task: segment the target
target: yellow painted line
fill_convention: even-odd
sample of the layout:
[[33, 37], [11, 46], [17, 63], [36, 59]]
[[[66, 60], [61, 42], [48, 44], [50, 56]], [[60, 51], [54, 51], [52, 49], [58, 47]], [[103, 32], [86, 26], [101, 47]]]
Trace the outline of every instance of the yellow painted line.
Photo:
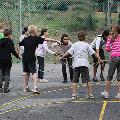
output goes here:
[[104, 101], [100, 115], [100, 116], [99, 120], [103, 120], [104, 115], [106, 107], [108, 102], [106, 101]]
[[99, 102], [97, 103], [104, 102], [103, 105], [100, 115], [100, 116], [99, 120], [103, 120], [104, 113], [107, 105], [107, 103], [111, 102], [110, 103], [114, 102], [118, 103], [116, 102], [120, 102], [120, 101], [96, 101], [92, 100], [94, 101], [91, 101], [87, 100], [89, 101], [85, 100], [79, 100], [75, 101], [69, 100], [67, 101], [58, 101], [54, 102], [54, 101], [46, 103], [42, 104], [44, 103], [40, 104], [31, 105], [20, 107], [22, 108], [14, 108], [10, 110], [5, 111], [1, 113], [0, 112], [0, 116], [4, 114], [14, 112], [14, 111], [18, 111], [23, 109], [36, 107], [43, 106], [51, 105], [58, 104], [63, 104], [68, 102], [69, 103], [92, 103], [90, 102], [94, 103]]

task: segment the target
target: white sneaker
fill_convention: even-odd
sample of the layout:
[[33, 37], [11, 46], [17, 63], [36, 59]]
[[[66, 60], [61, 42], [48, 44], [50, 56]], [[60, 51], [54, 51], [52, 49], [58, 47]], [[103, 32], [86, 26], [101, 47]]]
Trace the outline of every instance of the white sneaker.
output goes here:
[[33, 89], [33, 93], [36, 94], [40, 94], [40, 91], [36, 88], [37, 89]]
[[49, 81], [45, 79], [44, 79], [39, 79], [40, 84], [41, 83], [45, 83]]
[[120, 93], [118, 93], [116, 97], [115, 95], [115, 98], [120, 100]]
[[106, 99], [110, 98], [109, 97], [109, 94], [105, 91], [103, 92], [101, 92], [101, 96], [105, 98]]

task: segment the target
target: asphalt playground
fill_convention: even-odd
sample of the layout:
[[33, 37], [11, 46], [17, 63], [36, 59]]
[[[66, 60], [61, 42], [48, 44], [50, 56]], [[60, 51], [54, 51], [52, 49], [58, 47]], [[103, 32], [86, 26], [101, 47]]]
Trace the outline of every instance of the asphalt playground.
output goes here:
[[[86, 91], [86, 85], [80, 82], [79, 85], [78, 91], [80, 98], [79, 100], [74, 101], [71, 99], [72, 89], [72, 85], [69, 79], [68, 78], [68, 83], [64, 84], [63, 85], [62, 80], [61, 66], [60, 64], [54, 65], [56, 64], [46, 64], [45, 69], [45, 78], [49, 80], [47, 83], [38, 83], [38, 88], [39, 88], [41, 92], [42, 93], [38, 95], [31, 93], [24, 93], [23, 90], [23, 83], [22, 68], [21, 64], [14, 64], [12, 68], [11, 75], [10, 88], [11, 92], [9, 93], [0, 93], [0, 120], [120, 120], [120, 100], [116, 100], [115, 97], [117, 93], [117, 90], [116, 81], [113, 82], [112, 85], [110, 94], [110, 98], [106, 100], [101, 97], [100, 92], [104, 90], [105, 84], [104, 82], [94, 83], [93, 84], [93, 93], [95, 97], [95, 100], [93, 100], [85, 99]], [[104, 74], [105, 78], [107, 77], [108, 64], [106, 66]], [[92, 66], [88, 69], [90, 69], [90, 76], [92, 79]], [[30, 88], [32, 88], [32, 82], [31, 78], [29, 82]], [[99, 70], [97, 75], [99, 79]], [[115, 80], [115, 76], [114, 75], [114, 80]]]

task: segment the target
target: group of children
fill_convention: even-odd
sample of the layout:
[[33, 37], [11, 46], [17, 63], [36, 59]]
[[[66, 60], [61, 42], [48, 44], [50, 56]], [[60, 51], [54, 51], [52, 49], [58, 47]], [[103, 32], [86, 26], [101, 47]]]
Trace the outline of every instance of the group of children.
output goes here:
[[[12, 62], [11, 53], [17, 58], [21, 58], [22, 60], [23, 69], [24, 75], [24, 92], [31, 92], [39, 94], [40, 92], [37, 87], [37, 82], [47, 82], [43, 80], [44, 72], [44, 57], [46, 52], [48, 52], [55, 55], [60, 55], [60, 59], [62, 64], [63, 82], [64, 83], [66, 83], [68, 79], [67, 77], [66, 68], [66, 62], [68, 62], [69, 69], [70, 73], [70, 80], [72, 81], [73, 87], [72, 99], [76, 99], [78, 98], [77, 87], [77, 83], [78, 85], [80, 75], [81, 75], [82, 81], [83, 83], [87, 83], [87, 89], [88, 91], [87, 98], [93, 99], [94, 97], [92, 93], [92, 89], [91, 82], [89, 74], [89, 62], [88, 58], [90, 54], [93, 58], [94, 63], [94, 67], [93, 71], [94, 75], [93, 82], [97, 82], [96, 74], [99, 63], [101, 66], [101, 72], [100, 76], [102, 81], [104, 81], [103, 72], [105, 64], [105, 58], [104, 54], [103, 45], [105, 45], [107, 53], [108, 52], [110, 52], [110, 60], [107, 81], [106, 79], [106, 84], [105, 91], [100, 94], [105, 98], [109, 98], [110, 87], [112, 79], [116, 69], [117, 69], [118, 91], [116, 98], [120, 99], [120, 45], [120, 27], [116, 26], [112, 27], [112, 32], [109, 33], [109, 30], [105, 30], [102, 35], [98, 35], [95, 39], [91, 45], [85, 42], [85, 38], [86, 34], [84, 30], [83, 32], [82, 30], [78, 32], [78, 41], [73, 44], [69, 41], [69, 38], [67, 34], [63, 34], [60, 41], [49, 38], [48, 37], [48, 31], [49, 30], [45, 29], [42, 30], [40, 35], [37, 35], [37, 26], [31, 25], [27, 28], [25, 28], [23, 35], [22, 35], [20, 43], [19, 42], [18, 52], [15, 51], [14, 45], [12, 39], [12, 31], [9, 29], [4, 29], [3, 34], [4, 37], [0, 39], [0, 92], [4, 92], [5, 93], [9, 92], [9, 88], [10, 72], [12, 66]], [[52, 45], [53, 50], [57, 47], [59, 47], [59, 50], [57, 52], [49, 49], [48, 48], [46, 41], [56, 42]], [[32, 91], [29, 87], [28, 83], [30, 75], [30, 73], [32, 73], [33, 84], [33, 88]], [[37, 57], [39, 66], [38, 73], [38, 77], [37, 79], [36, 68], [36, 55]], [[3, 87], [3, 84], [3, 80], [5, 80], [5, 83]]]

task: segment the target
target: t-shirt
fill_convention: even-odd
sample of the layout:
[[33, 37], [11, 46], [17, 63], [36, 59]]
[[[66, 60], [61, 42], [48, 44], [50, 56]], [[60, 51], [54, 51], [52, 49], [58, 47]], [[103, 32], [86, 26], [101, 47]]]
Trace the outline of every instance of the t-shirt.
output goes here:
[[71, 47], [72, 46], [72, 42], [68, 42], [68, 44], [66, 45], [62, 45], [64, 44], [60, 45], [58, 43], [54, 43], [52, 44], [52, 48], [57, 52], [62, 55], [66, 53]]
[[4, 37], [3, 33], [0, 32], [0, 40]]
[[91, 44], [92, 48], [97, 49], [103, 49], [104, 44], [105, 46], [105, 41], [103, 39], [102, 35], [98, 35]]
[[19, 46], [24, 46], [23, 60], [28, 61], [35, 60], [35, 51], [39, 44], [43, 44], [44, 40], [45, 39], [40, 37], [34, 36], [29, 36], [25, 38], [19, 43]]
[[83, 66], [89, 67], [89, 63], [88, 58], [90, 54], [91, 56], [94, 52], [95, 54], [95, 52], [89, 44], [83, 41], [79, 41], [75, 43], [74, 43], [70, 49], [68, 51], [73, 57], [74, 58], [73, 63], [73, 68]]
[[19, 58], [18, 55], [15, 50], [13, 41], [11, 39], [7, 38], [2, 38], [2, 40], [0, 42], [0, 62], [2, 60], [11, 61], [12, 60], [11, 56], [11, 52], [16, 58]]

